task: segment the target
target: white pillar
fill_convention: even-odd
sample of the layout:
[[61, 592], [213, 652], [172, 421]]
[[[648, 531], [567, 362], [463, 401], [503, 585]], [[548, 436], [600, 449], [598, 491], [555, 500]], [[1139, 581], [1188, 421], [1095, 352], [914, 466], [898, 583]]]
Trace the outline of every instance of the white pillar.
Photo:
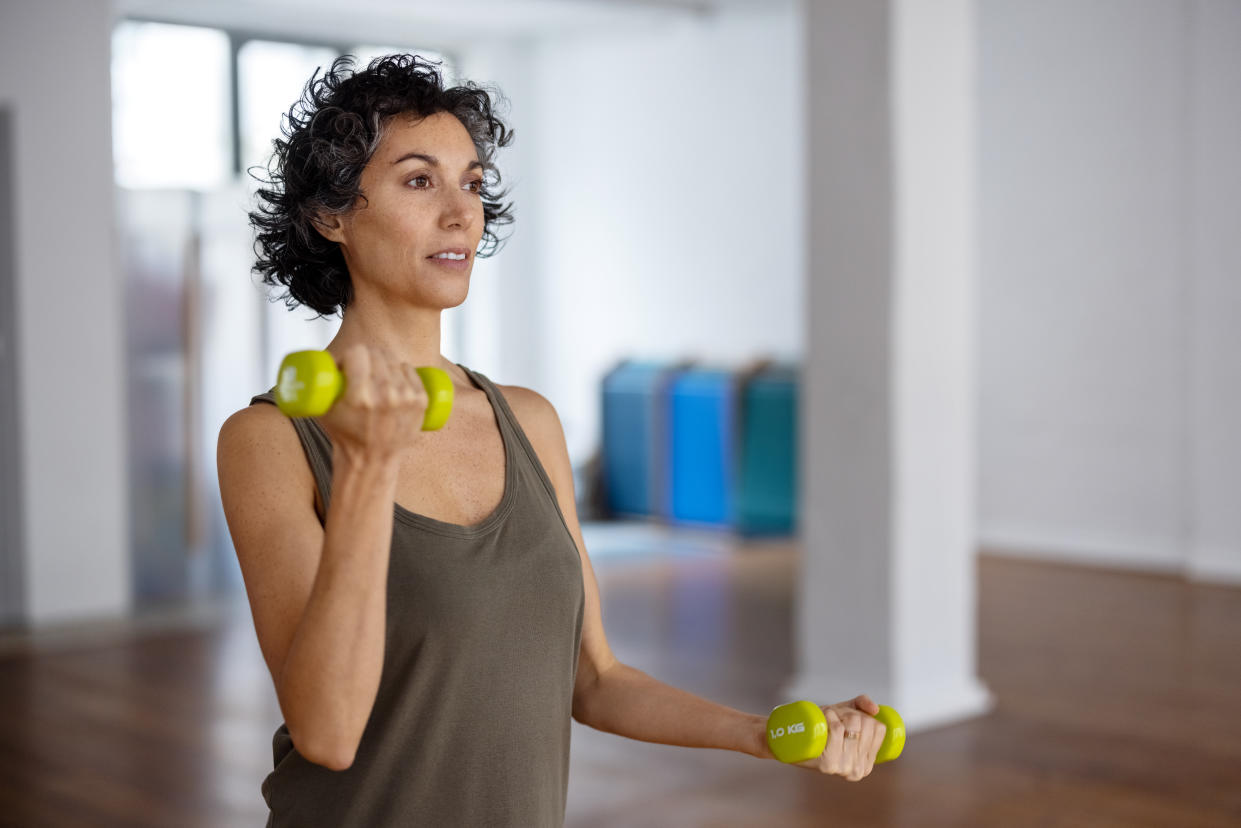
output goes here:
[[1191, 145], [1189, 171], [1190, 194], [1190, 315], [1185, 324], [1190, 334], [1191, 395], [1188, 439], [1191, 465], [1189, 523], [1192, 534], [1186, 569], [1192, 579], [1241, 584], [1241, 512], [1236, 505], [1241, 484], [1241, 367], [1235, 356], [1241, 346], [1241, 332], [1236, 323], [1236, 309], [1241, 306], [1241, 247], [1235, 234], [1241, 223], [1241, 161], [1235, 152], [1241, 137], [1241, 97], [1236, 93], [1241, 72], [1241, 52], [1235, 47], [1241, 37], [1241, 6], [1227, 0], [1199, 0], [1191, 7], [1190, 74]]
[[809, 229], [808, 336], [801, 417], [803, 562], [796, 615], [799, 671], [786, 696], [834, 703], [864, 692], [899, 709], [911, 729], [953, 721], [986, 711], [991, 697], [975, 675], [974, 158], [974, 17], [972, 0], [806, 0]]
[[25, 617], [32, 627], [124, 613], [130, 606], [129, 508], [127, 474], [123, 287], [116, 256], [111, 145], [111, 6], [87, 0], [21, 0], [0, 10], [0, 101], [11, 117], [13, 196], [14, 344], [17, 361], [17, 387], [0, 390], [15, 395], [19, 430]]

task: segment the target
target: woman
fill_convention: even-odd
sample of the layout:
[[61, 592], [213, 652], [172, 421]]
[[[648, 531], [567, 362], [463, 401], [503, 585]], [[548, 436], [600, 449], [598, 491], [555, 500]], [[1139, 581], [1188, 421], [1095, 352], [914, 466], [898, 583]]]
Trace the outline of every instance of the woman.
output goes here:
[[[493, 155], [512, 138], [485, 91], [474, 85], [444, 89], [435, 68], [420, 58], [396, 54], [355, 73], [345, 57], [308, 85], [276, 147], [272, 179], [253, 218], [261, 253], [256, 268], [269, 284], [285, 285], [290, 304], [343, 315], [339, 333], [327, 347], [348, 377], [346, 393], [324, 417], [290, 420], [273, 407], [270, 391], [230, 417], [219, 434], [218, 461], [222, 497], [259, 639], [285, 721], [273, 736], [274, 769], [261, 786], [275, 826], [465, 825], [550, 826], [564, 822], [571, 720], [631, 738], [673, 745], [730, 749], [769, 759], [763, 715], [738, 712], [674, 688], [614, 659], [603, 631], [597, 585], [577, 520], [570, 464], [558, 415], [548, 400], [530, 389], [501, 385], [440, 355], [441, 312], [466, 300], [474, 257], [495, 251], [497, 227], [513, 218], [500, 197]], [[803, 765], [856, 780], [869, 774], [884, 732], [870, 698], [825, 707], [832, 736], [824, 755]], [[455, 398], [450, 420], [438, 431], [419, 430], [428, 399], [414, 366], [440, 366], [454, 379]]]

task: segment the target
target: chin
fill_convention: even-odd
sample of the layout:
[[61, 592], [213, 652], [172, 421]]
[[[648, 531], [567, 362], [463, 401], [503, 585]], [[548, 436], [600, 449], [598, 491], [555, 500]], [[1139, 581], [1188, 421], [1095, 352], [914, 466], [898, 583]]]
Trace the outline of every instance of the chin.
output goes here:
[[465, 285], [464, 289], [460, 290], [444, 291], [440, 296], [441, 303], [445, 309], [457, 307], [463, 304], [468, 296], [468, 280]]

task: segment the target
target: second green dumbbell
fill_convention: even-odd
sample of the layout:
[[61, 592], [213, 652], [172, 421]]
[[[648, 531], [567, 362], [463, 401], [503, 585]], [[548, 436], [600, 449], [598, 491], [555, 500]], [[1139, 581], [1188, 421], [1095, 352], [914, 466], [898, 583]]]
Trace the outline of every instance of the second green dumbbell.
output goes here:
[[[325, 414], [345, 391], [346, 378], [330, 353], [324, 350], [304, 350], [288, 354], [282, 362], [274, 395], [279, 408], [289, 417], [310, 417]], [[451, 378], [444, 370], [435, 367], [423, 366], [416, 369], [428, 394], [429, 400], [421, 430], [439, 430], [451, 415], [454, 387]]]
[[[767, 724], [767, 742], [775, 757], [785, 763], [796, 763], [816, 758], [824, 752], [829, 734], [826, 718], [820, 706], [808, 701], [798, 701], [775, 707], [769, 716]], [[902, 753], [905, 742], [905, 730], [902, 718], [893, 708], [881, 704], [875, 718], [888, 728], [874, 762], [878, 764], [896, 759]]]

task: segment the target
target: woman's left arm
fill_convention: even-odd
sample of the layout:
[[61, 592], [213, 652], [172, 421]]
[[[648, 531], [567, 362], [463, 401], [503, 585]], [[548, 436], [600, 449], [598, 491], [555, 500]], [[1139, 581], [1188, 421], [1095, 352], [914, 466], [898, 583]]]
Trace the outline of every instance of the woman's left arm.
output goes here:
[[721, 705], [659, 681], [639, 670], [617, 661], [587, 687], [579, 686], [575, 692], [573, 719], [594, 728], [638, 740], [678, 746], [733, 750], [761, 758], [775, 759], [765, 742], [765, 718]]

